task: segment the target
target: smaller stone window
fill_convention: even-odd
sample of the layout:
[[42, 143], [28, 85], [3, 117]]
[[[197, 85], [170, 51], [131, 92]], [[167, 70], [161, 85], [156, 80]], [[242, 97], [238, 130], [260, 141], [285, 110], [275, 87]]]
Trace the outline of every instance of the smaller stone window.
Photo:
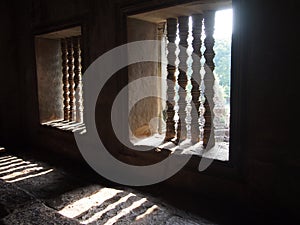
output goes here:
[[40, 124], [52, 126], [65, 130], [78, 131], [84, 130], [83, 117], [82, 79], [81, 52], [81, 27], [75, 27], [67, 29], [35, 36], [35, 42], [36, 64], [38, 88]]

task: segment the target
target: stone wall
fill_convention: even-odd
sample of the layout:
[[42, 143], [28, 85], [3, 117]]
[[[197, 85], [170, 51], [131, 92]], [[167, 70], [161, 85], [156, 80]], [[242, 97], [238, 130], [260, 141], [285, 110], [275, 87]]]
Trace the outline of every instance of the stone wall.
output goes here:
[[37, 73], [39, 105], [39, 114], [41, 123], [56, 120], [63, 119], [63, 94], [62, 71], [62, 62], [60, 46], [60, 40], [41, 38], [36, 37], [35, 42], [36, 66]]
[[[16, 35], [18, 34], [17, 27], [17, 22], [14, 16], [14, 5], [13, 1], [0, 1], [0, 17], [3, 31], [1, 32], [0, 39], [0, 64], [1, 68], [0, 79], [0, 137], [1, 145], [9, 144], [14, 145], [19, 145], [24, 141], [23, 132], [23, 125], [21, 119], [24, 108], [24, 100], [20, 97], [25, 93], [22, 93], [22, 86], [24, 85], [21, 81], [20, 83], [21, 77], [25, 75], [18, 65], [20, 61], [19, 57], [20, 51], [18, 44], [18, 39]], [[18, 136], [18, 142], [16, 139]]]
[[[287, 58], [294, 48], [288, 48], [293, 41], [297, 13], [290, 13], [296, 8], [295, 1], [288, 0], [283, 4], [274, 4], [270, 1], [251, 1], [233, 0], [235, 21], [232, 46], [233, 55], [232, 70], [232, 107], [230, 164], [226, 164], [216, 161], [204, 172], [198, 172], [197, 168], [200, 158], [194, 157], [193, 163], [165, 182], [186, 191], [192, 190], [199, 194], [199, 202], [205, 195], [227, 205], [233, 202], [242, 202], [249, 206], [253, 205], [267, 209], [278, 206], [287, 211], [296, 211], [298, 205], [300, 155], [297, 147], [291, 147], [295, 140], [291, 131], [297, 115], [292, 105], [297, 102], [296, 64]], [[85, 68], [100, 55], [126, 41], [126, 9], [123, 5], [132, 7], [135, 11], [140, 7], [151, 9], [167, 6], [178, 3], [178, 1], [138, 1], [132, 0], [122, 1], [50, 0], [36, 1], [24, 0], [15, 5], [10, 5], [12, 1], [1, 1], [3, 28], [6, 32], [1, 33], [1, 84], [0, 136], [8, 146], [12, 146], [17, 142], [37, 150], [38, 154], [46, 156], [50, 152], [66, 155], [70, 158], [82, 161], [72, 134], [40, 126], [39, 118], [37, 80], [35, 68], [34, 37], [35, 32], [66, 24], [70, 25], [79, 23], [83, 25], [84, 63]], [[111, 105], [115, 96], [128, 82], [127, 72], [122, 70], [111, 78], [98, 99], [96, 114], [96, 120], [100, 135], [106, 145], [120, 157], [122, 146], [117, 142], [109, 122]], [[131, 155], [126, 155], [134, 161], [139, 160]]]
[[[132, 132], [134, 136], [138, 138], [152, 135], [158, 132], [159, 123], [157, 118], [161, 115], [161, 104], [160, 99], [154, 97], [150, 97], [141, 100], [131, 109], [129, 113], [129, 124]], [[127, 28], [128, 42], [138, 41], [145, 40], [157, 40], [158, 36], [158, 25], [150, 22], [134, 19], [128, 18]], [[128, 66], [128, 82], [131, 82], [137, 79], [150, 76], [156, 76], [161, 77], [161, 73], [160, 68], [158, 63], [154, 62], [143, 62], [135, 64]], [[139, 93], [146, 90], [150, 88], [152, 89], [154, 88], [156, 89], [156, 93], [161, 92], [159, 83], [156, 87], [149, 86], [147, 83], [144, 83], [145, 86], [130, 86], [129, 91], [129, 104], [135, 99], [139, 99]], [[158, 48], [153, 52], [145, 53], [148, 54], [159, 54], [159, 45]]]

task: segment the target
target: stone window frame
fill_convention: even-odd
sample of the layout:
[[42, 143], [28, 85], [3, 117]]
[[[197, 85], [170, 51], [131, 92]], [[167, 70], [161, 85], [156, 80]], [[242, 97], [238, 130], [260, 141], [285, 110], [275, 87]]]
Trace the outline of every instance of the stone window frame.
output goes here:
[[[79, 24], [65, 28], [52, 30], [49, 32], [43, 32], [34, 36], [35, 48], [36, 67], [38, 94], [39, 106], [39, 115], [41, 125], [46, 126], [53, 127], [61, 130], [85, 133], [85, 126], [83, 121], [82, 80], [82, 36], [82, 28]], [[66, 117], [67, 111], [70, 111], [70, 107], [67, 108], [71, 96], [73, 99], [73, 112], [68, 112], [68, 117]], [[64, 76], [64, 71], [68, 74], [72, 72], [73, 76], [66, 80]], [[65, 56], [63, 55], [63, 43], [65, 42], [66, 52]], [[78, 47], [74, 47], [74, 43], [78, 43]], [[70, 81], [72, 85], [73, 90], [70, 89]], [[82, 101], [76, 102], [76, 97]], [[76, 111], [80, 116], [75, 117]], [[71, 48], [67, 44], [72, 44]], [[77, 89], [74, 87], [77, 83]], [[64, 56], [65, 58], [65, 63], [63, 58]]]

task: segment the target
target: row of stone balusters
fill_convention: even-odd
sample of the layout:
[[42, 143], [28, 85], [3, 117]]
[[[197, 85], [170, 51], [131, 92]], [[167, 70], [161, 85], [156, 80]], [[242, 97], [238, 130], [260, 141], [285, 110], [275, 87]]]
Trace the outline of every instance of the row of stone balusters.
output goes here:
[[[199, 142], [201, 136], [204, 148], [208, 145], [213, 146], [215, 142], [214, 137], [213, 111], [214, 107], [213, 99], [214, 95], [214, 76], [213, 71], [215, 66], [213, 60], [215, 55], [214, 50], [214, 40], [213, 36], [214, 30], [215, 11], [207, 11], [202, 14], [198, 14], [192, 15], [192, 34], [193, 38], [192, 45], [193, 49], [192, 60], [192, 75], [190, 79], [192, 86], [191, 94], [192, 98], [191, 106], [193, 105], [190, 113], [191, 121], [190, 131], [191, 135], [191, 141], [195, 143]], [[167, 111], [166, 132], [165, 141], [174, 141], [177, 143], [187, 138], [187, 125], [186, 120], [188, 115], [186, 109], [188, 104], [186, 100], [187, 93], [186, 88], [189, 78], [186, 73], [188, 66], [187, 62], [188, 56], [187, 49], [188, 45], [189, 23], [189, 16], [182, 16], [177, 18], [171, 18], [167, 19], [167, 35], [168, 43], [167, 47], [168, 51], [167, 58], [168, 62], [167, 69], [167, 79], [174, 82], [167, 82]], [[201, 38], [202, 32], [202, 23], [204, 26], [205, 36], [204, 43], [205, 51], [203, 55], [205, 60], [204, 69], [205, 72], [203, 80], [205, 89], [203, 94], [200, 89], [201, 83], [201, 64], [200, 60], [202, 56], [201, 50], [202, 44]], [[176, 58], [176, 47], [175, 43], [177, 30], [180, 38], [179, 47], [180, 50], [178, 55], [179, 63], [179, 73], [176, 80], [175, 72], [176, 68], [175, 64]], [[175, 131], [176, 120], [174, 120], [175, 112], [174, 108], [175, 102], [174, 98], [176, 93], [174, 88], [176, 83], [180, 86], [178, 93], [179, 98], [177, 103], [179, 120], [177, 122], [177, 130]], [[200, 127], [199, 119], [200, 115], [204, 117], [204, 126]], [[201, 93], [204, 97], [204, 103], [200, 103], [201, 97]], [[201, 104], [204, 108], [204, 114], [201, 109]], [[203, 135], [200, 135], [200, 130], [203, 130]]]
[[81, 56], [81, 36], [70, 37], [61, 39], [62, 63], [62, 73], [63, 89], [64, 121], [73, 122], [83, 122], [83, 108], [82, 89]]

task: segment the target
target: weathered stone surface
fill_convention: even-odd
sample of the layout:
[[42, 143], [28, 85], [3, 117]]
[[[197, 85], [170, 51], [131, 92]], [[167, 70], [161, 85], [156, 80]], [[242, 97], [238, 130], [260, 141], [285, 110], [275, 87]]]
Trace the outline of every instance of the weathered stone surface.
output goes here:
[[164, 224], [169, 225], [186, 225], [184, 224], [193, 225], [200, 225], [198, 224], [204, 225], [206, 225], [213, 224], [208, 222], [202, 221], [201, 222], [201, 223], [196, 222], [198, 221], [192, 221], [194, 220], [186, 219], [178, 216], [174, 216], [170, 218], [166, 221], [166, 223]]
[[[199, 224], [203, 225], [211, 224], [201, 218], [199, 218], [164, 203], [159, 199], [131, 188], [127, 187], [107, 187], [97, 183], [93, 183], [66, 172], [61, 169], [53, 167], [42, 162], [37, 161], [25, 155], [19, 156], [9, 156], [11, 160], [6, 160], [6, 156], [1, 155], [2, 159], [0, 166], [0, 170], [4, 172], [3, 168], [9, 166], [11, 172], [7, 171], [0, 176], [0, 223], [7, 225], [38, 224], [58, 224], [92, 224], [147, 225], [167, 224], [172, 225], [190, 224], [193, 225]], [[32, 165], [30, 168], [42, 168], [39, 170], [29, 170], [15, 164], [15, 160], [26, 162], [25, 166]], [[46, 171], [47, 173], [41, 175], [40, 171]]]
[[23, 207], [26, 205], [36, 201], [34, 198], [12, 184], [6, 183], [2, 180], [0, 178], [0, 208], [2, 208], [8, 212], [9, 212], [19, 207]]
[[10, 225], [53, 225], [57, 224], [70, 225], [76, 225], [80, 224], [78, 221], [71, 219], [65, 217], [61, 215], [54, 210], [47, 207], [41, 203], [36, 203], [26, 207], [20, 208], [15, 210], [14, 212], [7, 216], [2, 220], [3, 224]]

